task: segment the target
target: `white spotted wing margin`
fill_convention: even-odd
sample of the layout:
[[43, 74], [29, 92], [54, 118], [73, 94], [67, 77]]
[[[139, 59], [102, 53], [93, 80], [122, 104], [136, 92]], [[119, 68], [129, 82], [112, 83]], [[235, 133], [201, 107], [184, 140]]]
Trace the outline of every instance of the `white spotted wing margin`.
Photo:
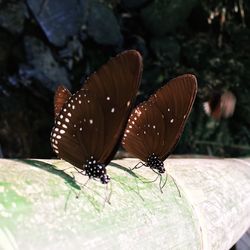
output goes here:
[[55, 124], [51, 134], [51, 141], [54, 152], [61, 158], [67, 161], [78, 168], [84, 169], [84, 165], [86, 165], [88, 160], [95, 159], [98, 163], [107, 165], [115, 153], [116, 148], [119, 141], [122, 136], [138, 90], [141, 78], [142, 68], [142, 58], [138, 52], [134, 50], [130, 50], [122, 53], [111, 59], [96, 72], [91, 75], [85, 82], [80, 90], [71, 96], [63, 106], [60, 113], [55, 120]]
[[190, 74], [186, 74], [173, 79], [161, 88], [146, 101], [141, 104], [134, 109], [131, 114], [125, 131], [122, 143], [123, 147], [129, 152], [143, 161], [147, 162], [148, 157], [154, 153], [160, 160], [164, 161], [174, 149], [177, 144], [182, 133], [186, 122], [191, 111], [197, 92], [197, 81], [195, 76]]

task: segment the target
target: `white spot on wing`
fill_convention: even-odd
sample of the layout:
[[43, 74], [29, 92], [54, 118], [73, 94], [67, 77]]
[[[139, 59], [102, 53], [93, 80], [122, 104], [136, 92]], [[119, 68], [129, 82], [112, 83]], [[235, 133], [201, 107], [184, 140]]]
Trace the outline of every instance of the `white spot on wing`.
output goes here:
[[170, 121], [170, 123], [173, 123], [174, 121], [173, 117]]
[[89, 123], [92, 124], [93, 124], [93, 119], [89, 119]]
[[111, 110], [111, 113], [114, 113], [115, 109], [114, 106]]

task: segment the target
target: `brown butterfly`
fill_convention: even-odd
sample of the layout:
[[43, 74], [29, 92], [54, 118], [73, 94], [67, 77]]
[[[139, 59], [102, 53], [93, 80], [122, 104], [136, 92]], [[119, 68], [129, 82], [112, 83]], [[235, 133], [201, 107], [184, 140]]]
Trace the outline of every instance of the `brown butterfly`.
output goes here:
[[234, 112], [236, 103], [236, 98], [233, 93], [229, 91], [225, 91], [224, 93], [217, 93], [212, 96], [209, 100], [203, 103], [204, 110], [206, 114], [216, 120], [220, 120], [222, 118], [228, 118], [232, 116]]
[[191, 111], [197, 92], [197, 81], [195, 76], [190, 74], [186, 74], [173, 79], [161, 88], [146, 101], [137, 106], [132, 112], [129, 119], [122, 142], [123, 147], [130, 153], [141, 160], [143, 165], [160, 174], [165, 172], [163, 161], [169, 156], [176, 146], [184, 129], [185, 124]]
[[138, 90], [140, 82], [142, 70], [142, 59], [140, 53], [134, 50], [126, 51], [111, 59], [96, 72], [91, 75], [85, 82], [82, 88], [73, 95], [63, 87], [59, 87], [56, 92], [55, 99], [55, 124], [51, 133], [51, 142], [54, 152], [60, 157], [80, 169], [82, 174], [86, 175], [90, 178], [97, 178], [103, 183], [108, 183], [110, 178], [106, 173], [106, 166], [111, 160], [116, 152], [120, 142]]

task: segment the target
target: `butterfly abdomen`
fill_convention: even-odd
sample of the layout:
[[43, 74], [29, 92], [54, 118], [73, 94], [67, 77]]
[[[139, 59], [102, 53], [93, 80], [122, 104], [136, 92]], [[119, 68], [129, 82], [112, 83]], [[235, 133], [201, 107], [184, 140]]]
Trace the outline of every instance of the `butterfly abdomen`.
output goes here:
[[164, 173], [165, 171], [165, 169], [163, 161], [159, 159], [158, 155], [157, 157], [154, 153], [152, 154], [148, 157], [146, 165], [151, 168], [151, 169], [156, 170], [160, 173]]

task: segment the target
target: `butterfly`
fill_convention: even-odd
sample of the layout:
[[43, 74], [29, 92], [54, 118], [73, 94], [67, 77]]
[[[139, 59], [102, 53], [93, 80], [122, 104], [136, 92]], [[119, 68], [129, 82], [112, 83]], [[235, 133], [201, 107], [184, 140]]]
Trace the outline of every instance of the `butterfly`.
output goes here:
[[110, 179], [106, 172], [106, 167], [112, 159], [118, 148], [120, 142], [138, 90], [141, 78], [142, 70], [142, 59], [140, 53], [134, 50], [128, 50], [111, 59], [85, 81], [82, 88], [73, 95], [64, 87], [60, 85], [55, 94], [54, 104], [55, 114], [55, 123], [51, 133], [51, 144], [54, 151], [58, 157], [65, 160], [81, 170], [80, 172], [90, 178], [99, 179], [104, 184], [108, 183]]
[[163, 162], [169, 156], [176, 146], [184, 129], [185, 124], [192, 108], [197, 92], [197, 81], [195, 76], [190, 74], [186, 74], [173, 79], [161, 88], [146, 101], [140, 104], [132, 111], [127, 124], [122, 142], [123, 147], [131, 154], [143, 161], [143, 165], [150, 168], [157, 173], [161, 174], [165, 172], [165, 168]]
[[223, 93], [214, 93], [214, 95], [207, 101], [203, 103], [204, 110], [206, 114], [216, 120], [220, 120], [222, 118], [228, 118], [232, 116], [234, 112], [236, 103], [236, 98], [232, 92], [230, 91], [226, 91]]

